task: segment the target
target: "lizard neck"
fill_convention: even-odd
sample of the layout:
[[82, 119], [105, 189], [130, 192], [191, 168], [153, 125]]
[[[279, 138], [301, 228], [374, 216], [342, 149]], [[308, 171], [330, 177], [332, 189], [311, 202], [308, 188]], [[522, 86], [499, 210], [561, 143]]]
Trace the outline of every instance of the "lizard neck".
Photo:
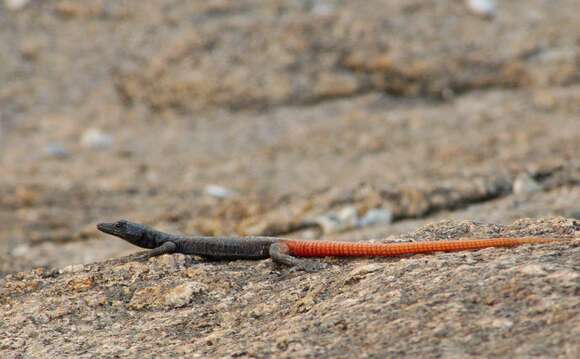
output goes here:
[[125, 237], [120, 237], [128, 242], [136, 246], [147, 249], [152, 249], [156, 248], [160, 246], [164, 243], [172, 240], [172, 235], [148, 228], [138, 237], [133, 237], [129, 236]]
[[142, 243], [151, 247], [146, 248], [155, 248], [160, 246], [164, 243], [170, 241], [175, 238], [171, 235], [160, 231], [154, 230], [150, 230], [145, 232], [142, 238]]

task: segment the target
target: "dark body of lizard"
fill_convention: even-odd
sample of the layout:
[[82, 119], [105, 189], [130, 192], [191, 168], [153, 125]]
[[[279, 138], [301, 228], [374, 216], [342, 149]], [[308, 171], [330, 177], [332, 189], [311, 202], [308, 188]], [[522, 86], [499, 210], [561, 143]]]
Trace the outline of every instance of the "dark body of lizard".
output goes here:
[[111, 223], [101, 223], [96, 226], [102, 232], [119, 237], [141, 248], [152, 249], [141, 258], [147, 258], [163, 254], [178, 253], [200, 256], [207, 259], [218, 260], [249, 259], [253, 260], [270, 258], [278, 263], [307, 270], [315, 270], [319, 265], [315, 263], [302, 261], [295, 257], [355, 256], [359, 257], [407, 255], [411, 254], [473, 250], [491, 247], [510, 247], [523, 244], [556, 242], [555, 240], [535, 237], [525, 238], [461, 239], [463, 240], [402, 243], [367, 243], [299, 240], [271, 237], [226, 237], [184, 236], [168, 234], [143, 225], [124, 220]]
[[194, 255], [213, 260], [224, 260], [247, 259], [256, 260], [270, 258], [277, 262], [290, 266], [306, 264], [288, 254], [282, 238], [270, 237], [230, 237], [186, 236], [174, 235], [162, 232], [141, 224], [135, 223], [125, 220], [121, 220], [113, 223], [101, 223], [96, 226], [102, 232], [119, 237], [141, 248], [152, 249], [141, 258], [145, 258], [172, 253], [178, 253]]

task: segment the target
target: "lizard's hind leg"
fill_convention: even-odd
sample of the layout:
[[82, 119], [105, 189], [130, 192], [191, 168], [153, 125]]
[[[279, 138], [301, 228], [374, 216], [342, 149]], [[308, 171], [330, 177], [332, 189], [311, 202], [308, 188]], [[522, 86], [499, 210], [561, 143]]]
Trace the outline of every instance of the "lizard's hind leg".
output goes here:
[[278, 242], [271, 245], [270, 244], [269, 253], [270, 256], [274, 262], [308, 272], [315, 272], [325, 268], [326, 266], [320, 262], [316, 262], [304, 260], [299, 259], [290, 255], [288, 246], [282, 242]]

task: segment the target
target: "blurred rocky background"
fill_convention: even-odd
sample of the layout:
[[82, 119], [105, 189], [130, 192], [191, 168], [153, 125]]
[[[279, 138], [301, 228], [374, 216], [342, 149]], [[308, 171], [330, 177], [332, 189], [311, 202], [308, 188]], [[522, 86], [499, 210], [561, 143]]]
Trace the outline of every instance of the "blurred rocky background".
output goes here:
[[268, 261], [203, 264], [178, 256], [123, 267], [103, 261], [136, 252], [137, 248], [96, 232], [95, 223], [124, 217], [176, 233], [201, 234], [269, 235], [342, 240], [414, 240], [506, 235], [578, 236], [580, 226], [580, 1], [495, 1], [487, 0], [306, 1], [236, 0], [194, 1], [174, 0], [4, 0], [0, 4], [0, 285], [0, 352], [10, 357], [153, 355], [336, 357], [369, 356], [503, 356], [577, 357], [580, 345], [578, 244], [392, 259], [353, 261], [326, 260], [333, 269], [315, 274], [290, 273]]

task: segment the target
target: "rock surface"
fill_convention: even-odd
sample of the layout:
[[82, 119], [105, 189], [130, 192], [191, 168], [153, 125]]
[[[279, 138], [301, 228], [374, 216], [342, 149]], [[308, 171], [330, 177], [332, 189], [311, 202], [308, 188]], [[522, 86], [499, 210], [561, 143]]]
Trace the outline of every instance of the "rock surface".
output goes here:
[[580, 25], [578, 0], [494, 2], [493, 14], [478, 16], [466, 1], [277, 1], [259, 0], [214, 1], [61, 0], [0, 2], [0, 357], [300, 357], [579, 357], [579, 240], [559, 244], [391, 259], [323, 260], [330, 268], [310, 275], [274, 266], [271, 261], [205, 262], [183, 255], [165, 256], [141, 263], [130, 260], [135, 247], [96, 232], [95, 223], [124, 217], [176, 233], [199, 234], [274, 235], [324, 240], [407, 241], [502, 235], [577, 238], [580, 215]]
[[458, 356], [500, 357], [508, 355], [573, 358], [578, 352], [580, 329], [578, 302], [580, 279], [580, 221], [568, 219], [548, 220], [522, 220], [507, 226], [487, 225], [471, 222], [445, 222], [425, 227], [409, 235], [408, 239], [422, 240], [474, 235], [544, 236], [575, 239], [551, 244], [504, 249], [487, 249], [483, 251], [414, 256], [405, 258], [348, 260], [327, 259], [328, 268], [317, 273], [294, 272], [276, 266], [271, 261], [216, 263], [195, 262], [188, 265], [168, 265], [168, 255], [144, 263], [132, 262], [121, 264], [109, 261], [63, 271], [42, 269], [8, 275], [0, 281], [0, 348], [4, 357], [123, 356], [163, 356], [196, 355], [200, 357], [251, 357], [288, 356], [292, 357], [413, 356], [429, 357]]

